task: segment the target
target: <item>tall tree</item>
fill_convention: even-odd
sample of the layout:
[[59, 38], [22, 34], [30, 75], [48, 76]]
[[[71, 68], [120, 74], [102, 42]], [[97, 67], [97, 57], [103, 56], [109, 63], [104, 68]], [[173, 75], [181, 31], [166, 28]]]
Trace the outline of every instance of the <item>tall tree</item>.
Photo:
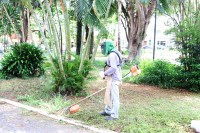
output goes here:
[[127, 23], [123, 23], [126, 33], [128, 42], [128, 52], [129, 50], [128, 60], [132, 61], [138, 55], [141, 48], [143, 39], [145, 38], [146, 32], [147, 29], [156, 6], [157, 6], [156, 3], [157, 3], [164, 8], [162, 9], [167, 9], [168, 7], [168, 5], [167, 0], [128, 0], [122, 5], [122, 9], [124, 21], [121, 22], [125, 22]]
[[79, 13], [76, 14], [77, 25], [77, 29], [76, 44], [76, 55], [80, 55], [82, 39], [82, 28], [83, 24], [82, 23], [82, 19], [79, 19], [79, 16], [83, 16], [81, 9], [82, 10], [83, 10], [83, 6], [81, 5], [83, 5], [83, 1], [82, 0], [78, 0], [77, 2], [77, 6], [78, 8], [76, 9], [80, 10]]
[[120, 44], [121, 40], [120, 36], [121, 32], [120, 34], [121, 22], [121, 13], [122, 1], [120, 0], [118, 0], [118, 41], [117, 39], [118, 50], [121, 51], [121, 42]]

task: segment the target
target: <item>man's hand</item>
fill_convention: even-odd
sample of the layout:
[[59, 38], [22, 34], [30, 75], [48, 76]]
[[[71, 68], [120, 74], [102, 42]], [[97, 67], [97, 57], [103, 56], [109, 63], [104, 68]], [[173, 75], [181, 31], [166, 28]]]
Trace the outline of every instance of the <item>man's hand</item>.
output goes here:
[[102, 79], [105, 79], [105, 76], [103, 71], [100, 71], [99, 74]]

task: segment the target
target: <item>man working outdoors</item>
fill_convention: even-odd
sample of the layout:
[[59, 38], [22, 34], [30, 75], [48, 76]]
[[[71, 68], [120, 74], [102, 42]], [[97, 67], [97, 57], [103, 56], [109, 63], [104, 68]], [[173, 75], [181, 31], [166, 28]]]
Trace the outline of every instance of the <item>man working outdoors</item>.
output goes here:
[[120, 52], [115, 48], [112, 42], [105, 42], [101, 45], [102, 53], [105, 55], [109, 55], [108, 58], [106, 62], [106, 66], [104, 70], [104, 72], [100, 72], [100, 75], [102, 78], [107, 80], [107, 86], [104, 99], [105, 106], [105, 110], [101, 113], [101, 115], [106, 116], [106, 121], [114, 120], [118, 118], [119, 116], [118, 114], [119, 110], [119, 85], [121, 85], [122, 77], [122, 73], [121, 69], [122, 63], [122, 56]]

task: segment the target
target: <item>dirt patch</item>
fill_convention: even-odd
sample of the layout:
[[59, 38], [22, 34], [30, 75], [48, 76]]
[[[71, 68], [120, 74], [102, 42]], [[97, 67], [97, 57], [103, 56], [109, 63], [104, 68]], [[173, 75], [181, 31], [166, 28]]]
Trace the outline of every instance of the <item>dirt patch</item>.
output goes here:
[[[185, 97], [186, 98], [192, 94], [195, 95], [195, 93], [192, 93], [185, 90], [177, 90], [165, 89], [161, 89], [157, 87], [145, 85], [141, 85], [126, 83], [124, 82], [120, 88], [120, 96], [121, 102], [127, 102], [125, 101], [133, 102], [138, 103], [136, 102], [141, 102], [143, 96], [144, 97], [150, 97], [159, 98], [163, 97], [170, 98], [181, 98]], [[22, 79], [14, 78], [16, 79], [4, 80], [0, 80], [0, 97], [1, 97], [17, 101], [17, 96], [24, 95], [29, 93], [32, 91], [41, 89], [44, 85], [44, 79], [38, 78]], [[87, 85], [88, 91], [91, 94], [105, 87], [106, 85], [106, 80], [98, 79], [96, 81], [92, 81]], [[96, 104], [103, 103], [102, 98], [104, 95], [104, 91], [103, 91], [90, 98], [91, 99], [86, 102], [83, 103], [85, 104]], [[85, 97], [81, 97], [67, 96], [66, 98], [67, 100], [71, 99], [75, 102]], [[148, 103], [148, 98], [146, 98], [146, 99]], [[93, 102], [95, 103], [90, 103]]]
[[4, 80], [0, 79], [0, 97], [6, 98], [11, 100], [15, 100], [15, 101], [17, 100], [17, 96], [22, 95], [24, 95], [31, 91], [40, 89], [44, 84], [44, 82], [41, 78], [37, 78], [23, 79], [13, 78], [15, 79]]

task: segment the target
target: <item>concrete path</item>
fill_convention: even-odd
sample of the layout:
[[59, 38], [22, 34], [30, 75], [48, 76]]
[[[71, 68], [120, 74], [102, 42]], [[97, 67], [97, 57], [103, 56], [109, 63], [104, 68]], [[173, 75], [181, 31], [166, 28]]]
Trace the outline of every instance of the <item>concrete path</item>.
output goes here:
[[73, 125], [67, 124], [63, 122], [59, 122], [53, 119], [25, 110], [18, 107], [14, 106], [4, 103], [0, 103], [0, 132], [3, 133], [94, 133], [93, 131], [75, 126]]

